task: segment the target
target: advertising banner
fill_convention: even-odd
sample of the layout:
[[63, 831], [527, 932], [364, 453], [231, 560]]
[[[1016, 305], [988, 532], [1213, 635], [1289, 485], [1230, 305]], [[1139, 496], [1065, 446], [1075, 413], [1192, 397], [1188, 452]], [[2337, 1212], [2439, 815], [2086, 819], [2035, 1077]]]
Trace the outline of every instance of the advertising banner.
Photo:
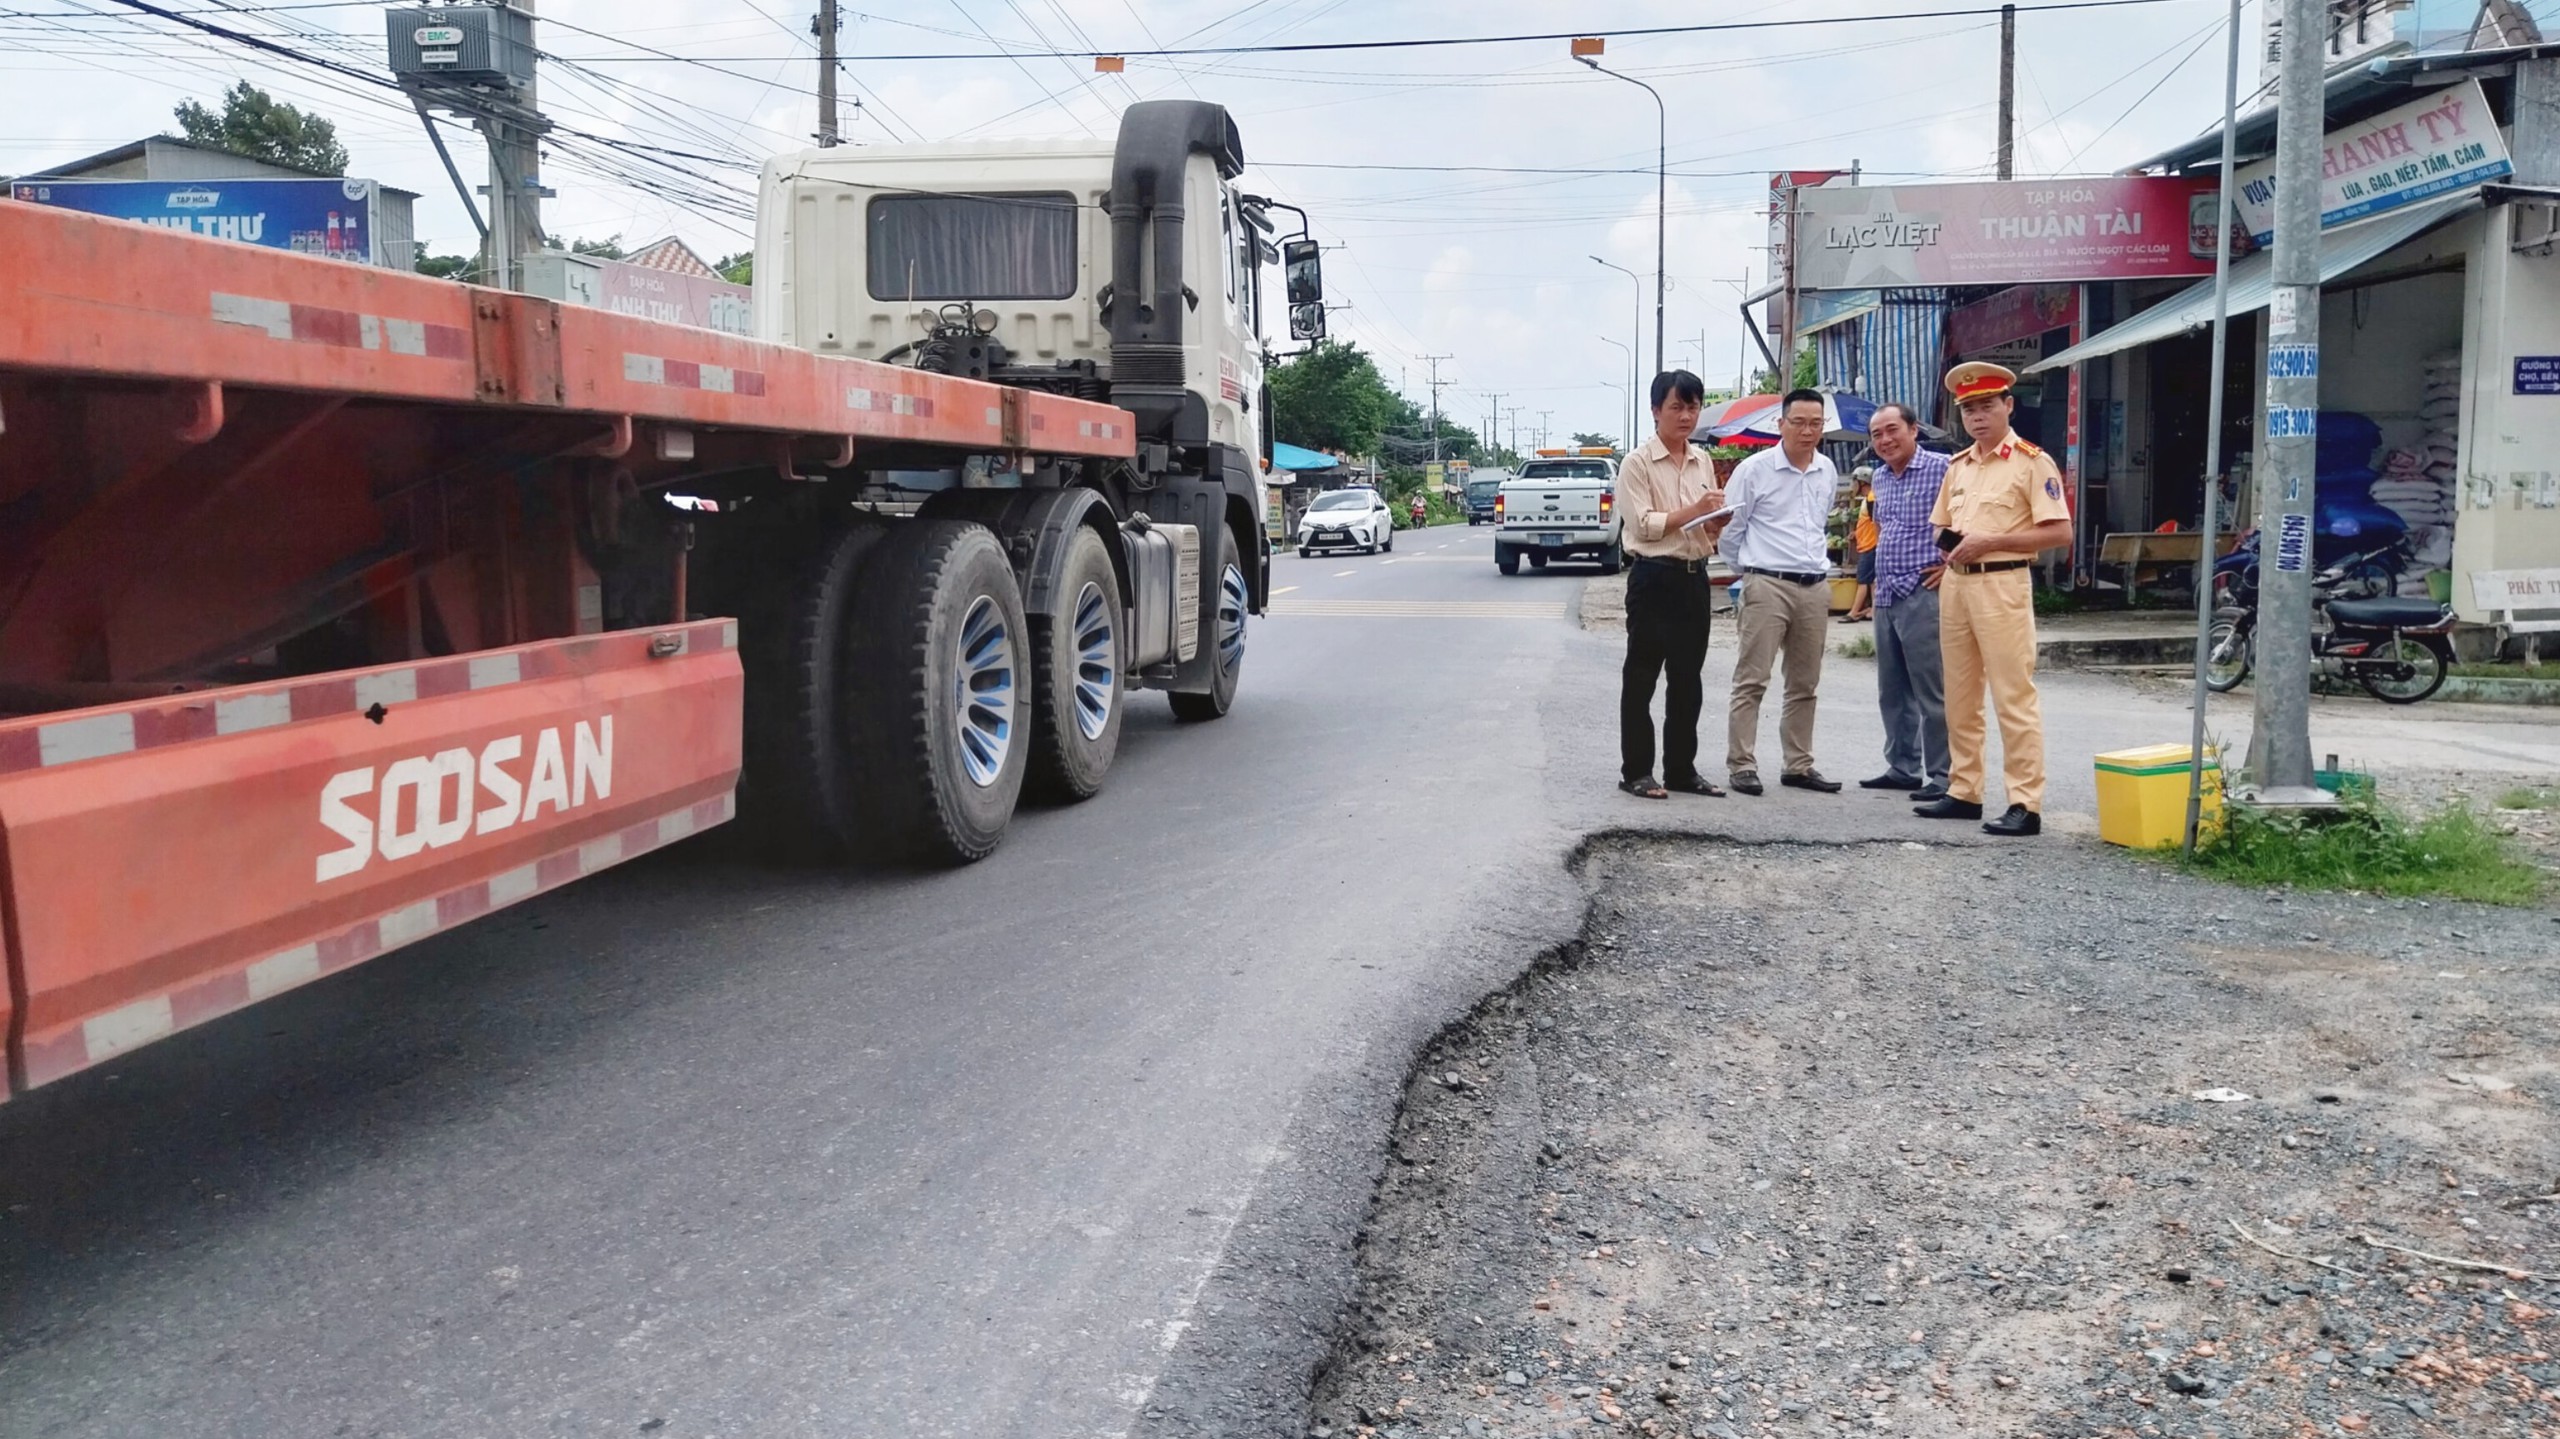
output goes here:
[[746, 286], [599, 257], [547, 251], [525, 261], [527, 290], [568, 303], [592, 306], [647, 319], [751, 337], [753, 331], [752, 291]]
[[1983, 353], [2018, 342], [2032, 342], [2050, 330], [2071, 326], [2080, 319], [2080, 287], [2076, 284], [2019, 285], [1951, 312], [1948, 319], [1948, 340], [1953, 353], [1964, 358], [1991, 358], [1998, 363], [2008, 363]]
[[358, 178], [167, 180], [25, 180], [11, 184], [12, 199], [130, 220], [189, 233], [366, 264], [381, 264], [375, 182]]
[[[2471, 79], [2375, 117], [2327, 130], [2323, 138], [2321, 224], [2324, 229], [2381, 214], [2512, 174], [2514, 169], [2478, 80]], [[2236, 202], [2243, 223], [2259, 246], [2272, 244], [2275, 204], [2273, 160], [2239, 168]]]
[[2213, 271], [2215, 187], [2210, 178], [2146, 176], [1884, 187], [1830, 187], [1797, 191], [1796, 285], [1811, 290], [1912, 286], [2198, 277]]

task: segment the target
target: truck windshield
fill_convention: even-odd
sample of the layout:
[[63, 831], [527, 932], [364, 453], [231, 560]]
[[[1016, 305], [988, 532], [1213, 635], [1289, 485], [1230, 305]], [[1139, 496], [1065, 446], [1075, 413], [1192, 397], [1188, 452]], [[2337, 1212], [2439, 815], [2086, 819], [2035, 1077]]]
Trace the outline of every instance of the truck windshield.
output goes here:
[[1071, 193], [1051, 192], [995, 195], [882, 195], [868, 203], [867, 287], [874, 300], [1057, 300], [1076, 293], [1076, 232], [1078, 211]]
[[1497, 492], [1501, 483], [1499, 479], [1471, 480], [1467, 485], [1465, 492], [1470, 499], [1490, 498]]
[[1520, 477], [1532, 480], [1591, 480], [1606, 481], [1614, 477], [1615, 468], [1604, 459], [1534, 462], [1523, 467]]

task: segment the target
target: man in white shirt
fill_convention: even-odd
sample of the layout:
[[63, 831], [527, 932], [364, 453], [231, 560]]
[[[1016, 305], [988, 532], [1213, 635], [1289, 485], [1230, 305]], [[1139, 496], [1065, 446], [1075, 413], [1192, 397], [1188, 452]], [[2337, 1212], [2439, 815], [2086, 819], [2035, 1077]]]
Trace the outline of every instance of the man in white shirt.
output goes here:
[[1827, 407], [1820, 393], [1800, 388], [1783, 397], [1781, 445], [1748, 458], [1736, 468], [1726, 488], [1726, 501], [1734, 510], [1721, 546], [1729, 564], [1743, 576], [1737, 626], [1740, 647], [1730, 697], [1727, 762], [1731, 789], [1749, 796], [1764, 793], [1754, 756], [1762, 703], [1773, 668], [1783, 653], [1786, 688], [1780, 729], [1784, 757], [1783, 786], [1836, 794], [1842, 786], [1817, 772], [1812, 751], [1817, 689], [1830, 617], [1826, 521], [1837, 494], [1838, 472], [1820, 450]]

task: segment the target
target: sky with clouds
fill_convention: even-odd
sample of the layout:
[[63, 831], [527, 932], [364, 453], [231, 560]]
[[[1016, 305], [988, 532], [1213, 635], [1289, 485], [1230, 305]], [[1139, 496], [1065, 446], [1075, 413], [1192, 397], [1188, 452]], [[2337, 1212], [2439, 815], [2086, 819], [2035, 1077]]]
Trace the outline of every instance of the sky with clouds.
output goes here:
[[[1229, 106], [1245, 136], [1249, 187], [1310, 210], [1326, 259], [1334, 334], [1361, 344], [1420, 403], [1435, 354], [1447, 411], [1477, 425], [1501, 393], [1527, 444], [1539, 429], [1622, 432], [1628, 344], [1651, 366], [1657, 110], [1637, 87], [1575, 65], [1563, 40], [1434, 48], [1129, 59], [1122, 75], [1095, 75], [1089, 53], [1733, 24], [1738, 30], [1610, 39], [1606, 63], [1659, 89], [1668, 115], [1668, 358], [1729, 385], [1740, 357], [1739, 284], [1766, 279], [1765, 179], [1772, 169], [1847, 168], [1902, 182], [1988, 177], [1994, 150], [1998, 22], [1991, 13], [1877, 21], [1879, 13], [1970, 8], [1981, 0], [1740, 0], [1729, 6], [1367, 0], [868, 0], [846, 0], [846, 137], [858, 143], [1111, 133], [1117, 110], [1135, 99], [1201, 97]], [[815, 125], [816, 70], [807, 0], [540, 0], [543, 108], [568, 131], [548, 159], [546, 223], [555, 235], [643, 240], [674, 232], [711, 257], [749, 248], [754, 166], [766, 155], [806, 145]], [[407, 103], [396, 92], [203, 33], [115, 0], [0, 0], [0, 173], [24, 172], [174, 127], [170, 107], [245, 79], [336, 120], [356, 173], [419, 192], [419, 235], [440, 253], [469, 250], [473, 231]], [[2019, 15], [2018, 175], [2092, 174], [2123, 168], [2209, 126], [2222, 100], [2221, 0], [2154, 3]], [[151, 0], [152, 4], [372, 75], [384, 75], [382, 6], [321, 0]], [[2252, 84], [2260, 0], [2243, 9], [2243, 86]], [[475, 183], [486, 165], [475, 137], [452, 131], [458, 161]]]

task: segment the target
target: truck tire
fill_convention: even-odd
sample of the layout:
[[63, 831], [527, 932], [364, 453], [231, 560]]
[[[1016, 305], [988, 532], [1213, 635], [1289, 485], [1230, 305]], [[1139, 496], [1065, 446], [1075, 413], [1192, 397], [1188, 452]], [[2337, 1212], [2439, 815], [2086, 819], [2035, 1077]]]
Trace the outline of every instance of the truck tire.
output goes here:
[[850, 605], [867, 555], [882, 535], [879, 526], [864, 525], [821, 537], [785, 565], [786, 575], [747, 592], [740, 638], [746, 679], [742, 722], [744, 757], [743, 810], [756, 839], [778, 857], [807, 861], [842, 860], [859, 830], [858, 799], [844, 699]]
[[1519, 553], [1516, 548], [1496, 541], [1494, 546], [1495, 562], [1500, 573], [1507, 576], [1518, 574], [1520, 567]]
[[1035, 796], [1060, 803], [1088, 799], [1100, 789], [1117, 753], [1124, 695], [1121, 682], [1123, 611], [1118, 580], [1102, 538], [1089, 528], [1077, 526], [1058, 576], [1059, 612], [1031, 619], [1032, 681], [1032, 768], [1026, 780]]
[[893, 526], [869, 556], [853, 598], [845, 706], [854, 721], [852, 747], [866, 818], [865, 849], [879, 859], [941, 865], [975, 862], [995, 850], [1016, 807], [1030, 762], [1029, 632], [1011, 563], [992, 532], [973, 521], [913, 519]]
[[1188, 723], [1219, 719], [1231, 709], [1238, 686], [1244, 656], [1250, 592], [1231, 531], [1224, 525], [1217, 526], [1216, 564], [1204, 570], [1204, 579], [1216, 588], [1213, 620], [1202, 636], [1202, 642], [1216, 646], [1215, 678], [1209, 691], [1198, 693], [1173, 692], [1168, 695], [1175, 718]]
[[1624, 551], [1619, 544], [1613, 543], [1599, 554], [1599, 568], [1601, 573], [1605, 575], [1619, 574], [1624, 567]]

